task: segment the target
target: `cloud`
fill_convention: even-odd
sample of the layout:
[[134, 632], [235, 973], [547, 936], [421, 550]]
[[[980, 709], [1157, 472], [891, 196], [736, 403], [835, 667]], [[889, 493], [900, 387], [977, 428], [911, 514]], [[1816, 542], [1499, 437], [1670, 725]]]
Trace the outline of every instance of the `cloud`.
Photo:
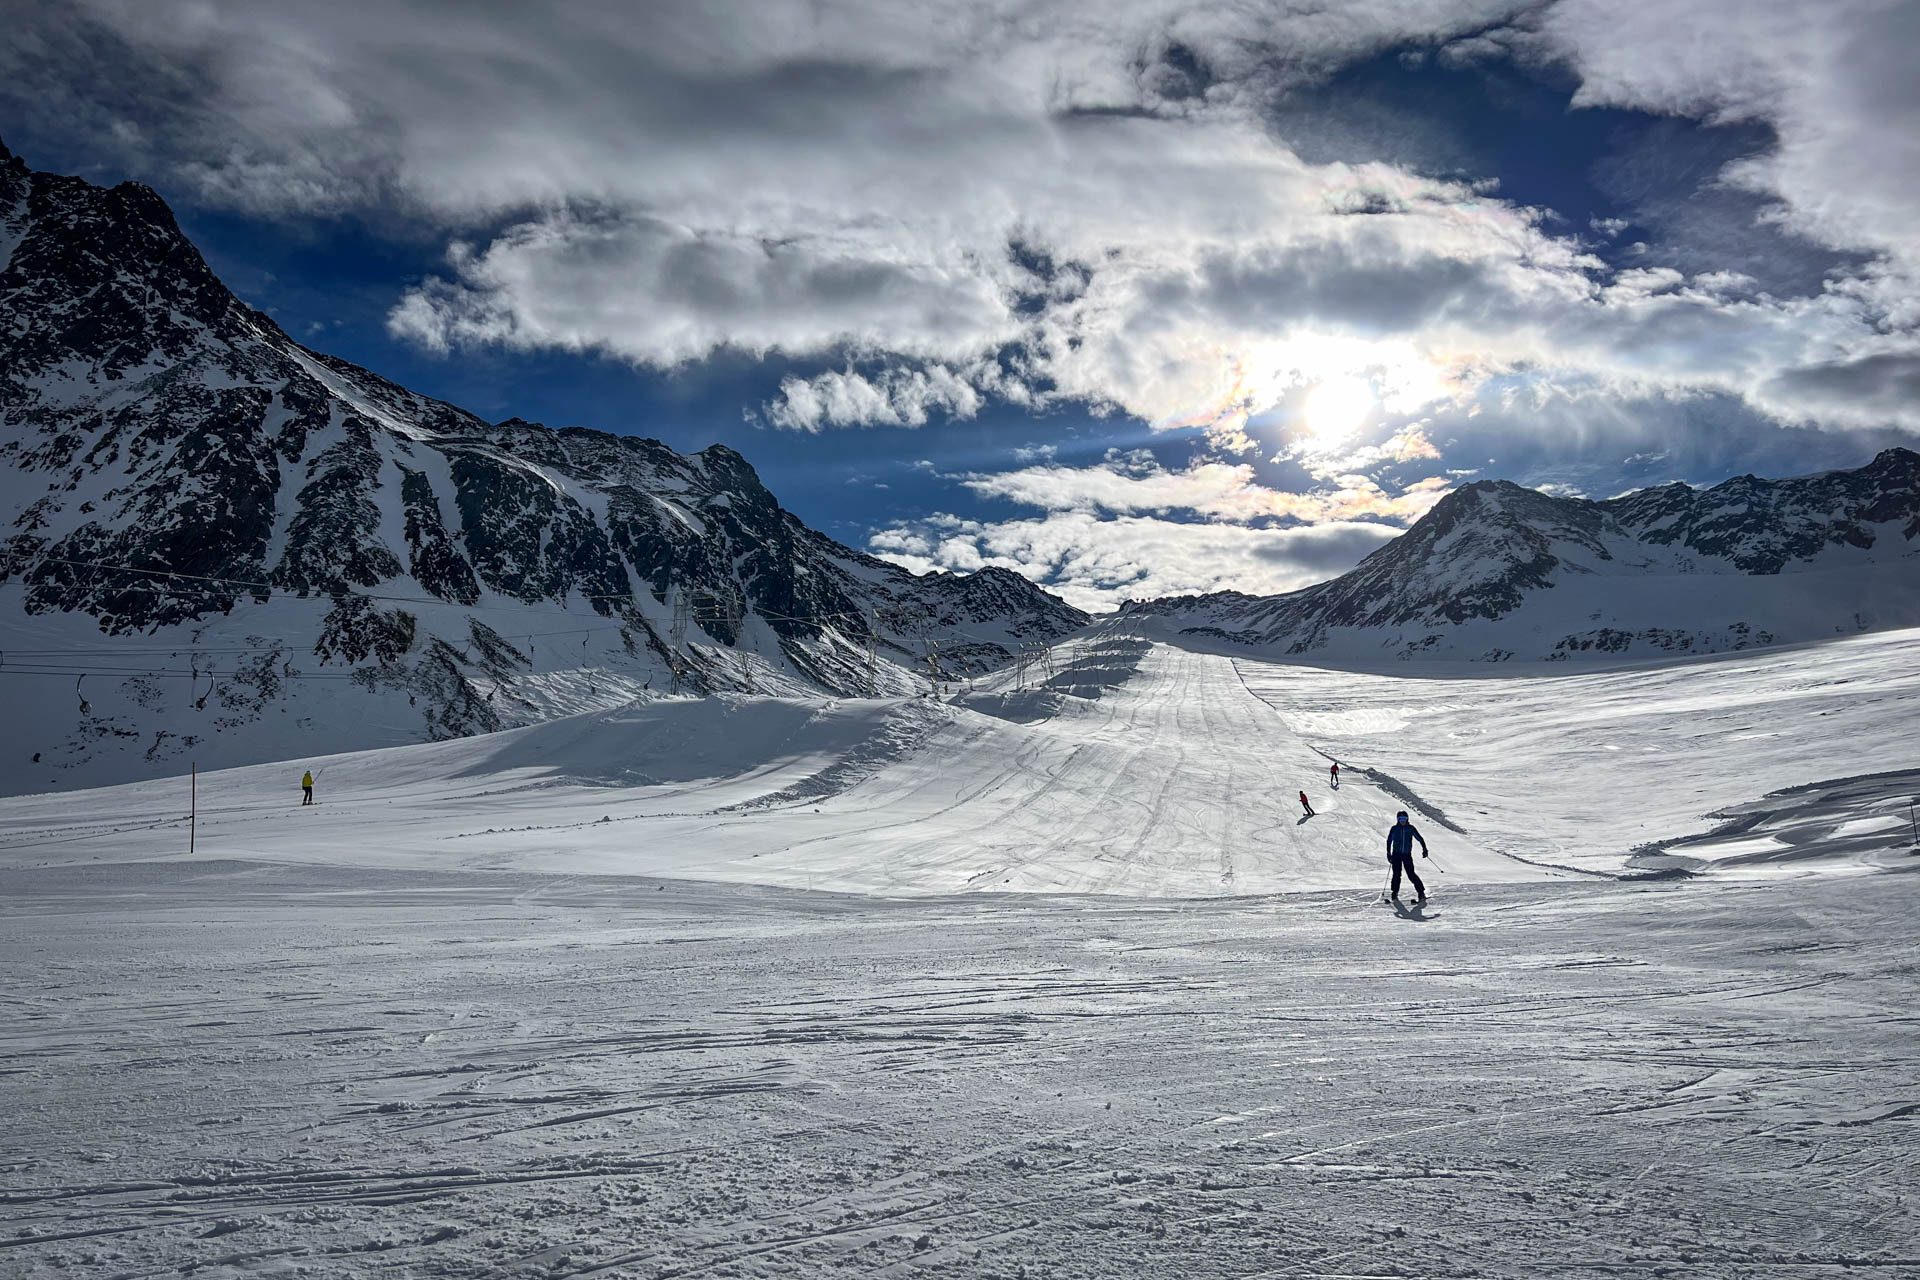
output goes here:
[[[1332, 373], [1425, 387], [1427, 399], [1390, 412], [1471, 412], [1489, 379], [1591, 380], [1629, 394], [1726, 394], [1782, 422], [1920, 426], [1913, 403], [1787, 375], [1796, 368], [1920, 354], [1918, 81], [1906, 65], [1920, 10], [1886, 0], [1807, 5], [1716, 0], [1681, 7], [1609, 0], [1202, 4], [1188, 0], [1003, 3], [759, 0], [651, 7], [587, 0], [537, 7], [364, 0], [291, 7], [214, 0], [87, 0], [30, 9], [0, 54], [0, 93], [45, 131], [81, 135], [101, 161], [169, 177], [209, 203], [254, 211], [404, 215], [450, 243], [445, 269], [396, 300], [392, 332], [434, 351], [482, 345], [601, 353], [663, 369], [728, 351], [809, 361], [759, 413], [800, 431], [969, 417], [995, 401], [1039, 409], [1068, 399], [1166, 425], [1205, 422], [1223, 447], [1247, 448], [1246, 422], [1303, 384]], [[1551, 65], [1575, 84], [1574, 106], [1620, 106], [1754, 137], [1699, 159], [1709, 172], [1692, 199], [1647, 213], [1691, 244], [1741, 242], [1738, 254], [1676, 253], [1623, 272], [1592, 250], [1625, 229], [1613, 219], [1578, 227], [1501, 197], [1492, 172], [1439, 180], [1399, 163], [1305, 160], [1272, 130], [1274, 103], [1363, 59], [1393, 50], [1436, 51], [1447, 66]], [[1813, 254], [1777, 270], [1780, 227], [1855, 257]]]
[[[731, 348], [753, 354], [816, 355], [847, 347], [919, 357], [981, 348], [1015, 336], [994, 282], [931, 249], [919, 259], [820, 228], [784, 239], [627, 214], [587, 216], [568, 210], [514, 227], [480, 250], [457, 242], [448, 255], [452, 278], [435, 279], [409, 292], [392, 313], [391, 329], [438, 351], [458, 345], [494, 343], [521, 349], [603, 350], [669, 367]], [[898, 401], [882, 393], [875, 405]]]
[[[780, 430], [905, 427], [1070, 404], [1206, 433], [1207, 450], [1177, 470], [1132, 453], [1077, 468], [1038, 448], [1009, 470], [957, 477], [975, 497], [1028, 509], [1017, 519], [929, 518], [881, 529], [872, 548], [919, 569], [1006, 565], [1097, 609], [1131, 595], [1296, 588], [1344, 570], [1467, 475], [1510, 475], [1584, 492], [1734, 467], [1791, 473], [1833, 464], [1815, 430], [1849, 429], [1862, 447], [1920, 427], [1920, 83], [1910, 70], [1920, 8], [1892, 0], [1706, 0], [1678, 6], [1645, 0], [1362, 0], [1332, 5], [1184, 0], [718, 0], [693, 6], [569, 0], [541, 6], [357, 0], [302, 6], [219, 0], [76, 0], [21, 8], [0, 47], [0, 102], [42, 136], [72, 138], [92, 167], [162, 179], [205, 205], [277, 217], [357, 217], [446, 249], [439, 266], [393, 299], [389, 331], [420, 348], [587, 352], [668, 370], [721, 355], [767, 358], [792, 371], [748, 415]], [[1573, 107], [1637, 112], [1586, 176], [1632, 218], [1526, 205], [1433, 118], [1379, 146], [1299, 105], [1361, 62], [1395, 53], [1482, 76], [1532, 70], [1570, 88]], [[1377, 402], [1354, 426], [1313, 422], [1310, 390], [1328, 378], [1364, 383]]]
[[1394, 536], [1398, 530], [1377, 524], [1341, 523], [1280, 529], [1175, 521], [1142, 516], [1101, 517], [1085, 511], [1066, 511], [1028, 519], [986, 522], [944, 516], [890, 527], [872, 535], [870, 551], [918, 572], [941, 570], [969, 572], [992, 564], [1019, 572], [1083, 609], [1108, 612], [1127, 599], [1203, 593], [1231, 589], [1262, 595], [1290, 591], [1338, 575]]
[[1333, 482], [1308, 492], [1287, 492], [1258, 483], [1251, 465], [1204, 461], [1175, 472], [1161, 467], [1150, 454], [1113, 455], [1103, 464], [1079, 468], [1052, 464], [962, 477], [962, 483], [979, 496], [1006, 500], [1051, 511], [1102, 511], [1110, 513], [1186, 513], [1214, 520], [1238, 523], [1275, 520], [1312, 523], [1378, 518], [1406, 521], [1417, 518], [1444, 496], [1446, 480], [1420, 480], [1393, 496], [1365, 474], [1351, 473], [1328, 477]]
[[[1036, 467], [980, 481], [981, 494], [1110, 517], [1184, 512], [1215, 521], [1400, 519], [1414, 513], [1420, 469], [1604, 440], [1614, 459], [1717, 428], [1920, 429], [1911, 375], [1920, 335], [1920, 78], [1910, 73], [1920, 9], [1894, 0], [1709, 0], [1678, 6], [1645, 0], [1361, 0], [1335, 5], [1184, 0], [721, 0], [692, 6], [573, 0], [540, 6], [360, 0], [301, 6], [218, 0], [77, 0], [22, 8], [0, 48], [0, 100], [42, 135], [75, 138], [94, 165], [164, 178], [208, 205], [267, 214], [397, 219], [448, 248], [442, 266], [394, 299], [391, 333], [434, 352], [487, 346], [594, 353], [664, 369], [736, 352], [793, 368], [769, 403], [741, 406], [766, 424], [802, 432], [972, 419], [997, 405], [1041, 411], [1065, 402], [1211, 432], [1214, 469], [1149, 475]], [[1295, 136], [1287, 105], [1366, 60], [1397, 53], [1478, 74], [1531, 69], [1570, 87], [1573, 107], [1643, 112], [1591, 178], [1636, 212], [1628, 221], [1528, 206], [1444, 144], [1442, 121], [1396, 151]], [[1296, 410], [1305, 389], [1330, 376], [1366, 381], [1380, 407], [1351, 438], [1316, 439]], [[1234, 469], [1258, 450], [1303, 467], [1313, 491], [1281, 494]]]
[[962, 375], [938, 364], [916, 369], [888, 368], [871, 377], [853, 370], [828, 371], [807, 379], [791, 376], [783, 379], [778, 397], [763, 410], [765, 419], [776, 427], [813, 432], [832, 426], [924, 426], [937, 411], [953, 419], [970, 419], [978, 414], [984, 399], [975, 385]]
[[1784, 370], [1768, 388], [1768, 392], [1796, 402], [1823, 402], [1831, 413], [1877, 412], [1893, 419], [1904, 409], [1920, 403], [1920, 354], [1887, 353]]
[[977, 495], [1042, 509], [1043, 515], [1002, 521], [976, 520], [941, 514], [888, 526], [870, 538], [870, 551], [919, 572], [942, 570], [970, 572], [990, 565], [1013, 569], [1088, 610], [1113, 609], [1126, 599], [1233, 589], [1255, 593], [1289, 592], [1347, 570], [1437, 503], [1452, 484], [1445, 476], [1417, 480], [1393, 494], [1362, 473], [1334, 477], [1303, 494], [1261, 485], [1251, 465], [1201, 461], [1180, 470], [1165, 469], [1147, 450], [1114, 451], [1100, 464], [1076, 468], [1048, 462], [1004, 472], [957, 477]]
[[1823, 0], [1817, 5], [1774, 0], [1699, 0], [1680, 6], [1620, 4], [1609, 0], [1564, 0], [1546, 9], [1539, 23], [1540, 52], [1569, 62], [1581, 79], [1573, 105], [1627, 107], [1664, 115], [1719, 122], [1763, 121], [1778, 138], [1773, 149], [1741, 162], [1728, 179], [1778, 198], [1775, 215], [1829, 245], [1890, 251], [1908, 271], [1920, 264], [1920, 234], [1911, 213], [1920, 202], [1920, 134], [1913, 126], [1920, 109], [1920, 81], [1913, 75], [1911, 53], [1920, 43], [1920, 9], [1899, 0]]

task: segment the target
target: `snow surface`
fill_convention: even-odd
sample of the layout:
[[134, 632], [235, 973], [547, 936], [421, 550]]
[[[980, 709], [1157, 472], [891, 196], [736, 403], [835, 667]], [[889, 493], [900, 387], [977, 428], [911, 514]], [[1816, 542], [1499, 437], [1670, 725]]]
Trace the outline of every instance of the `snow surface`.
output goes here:
[[[1407, 784], [1430, 807], [1505, 853], [1596, 869], [1613, 869], [1642, 844], [1703, 832], [1717, 813], [1780, 789], [1822, 780], [1897, 773], [1920, 765], [1920, 631], [1881, 632], [1822, 644], [1580, 674], [1418, 678], [1353, 672], [1336, 678], [1315, 669], [1239, 661], [1249, 687], [1306, 737], [1347, 765], [1359, 765]], [[1900, 802], [1914, 794], [1890, 775], [1877, 794]], [[1831, 846], [1812, 846], [1804, 856], [1818, 856]]]
[[1519, 602], [1499, 615], [1450, 622], [1434, 607], [1406, 610], [1397, 621], [1360, 626], [1284, 621], [1288, 602], [1359, 580], [1347, 599], [1369, 607], [1403, 596], [1457, 605], [1513, 571], [1508, 559], [1472, 547], [1487, 531], [1478, 525], [1464, 525], [1435, 543], [1409, 584], [1368, 579], [1365, 565], [1345, 577], [1291, 596], [1211, 598], [1144, 604], [1130, 619], [1150, 633], [1204, 645], [1203, 632], [1247, 655], [1367, 670], [1389, 663], [1403, 671], [1552, 662], [1587, 668], [1639, 660], [1740, 651], [1920, 626], [1920, 546], [1906, 535], [1907, 519], [1860, 525], [1873, 546], [1827, 545], [1812, 557], [1788, 562], [1779, 573], [1743, 574], [1730, 561], [1620, 536], [1603, 540], [1610, 558], [1566, 538], [1548, 538], [1555, 564], [1542, 587], [1519, 590]]
[[[1920, 1146], [1913, 983], [1920, 861], [1898, 819], [1920, 783], [1914, 725], [1920, 632], [1621, 671], [1428, 680], [1279, 666], [1101, 634], [948, 698], [652, 700], [489, 736], [202, 773], [191, 858], [182, 778], [0, 802], [0, 1276], [789, 1277], [1811, 1276], [1920, 1274], [1911, 1174]], [[1383, 828], [1405, 803], [1432, 842], [1427, 908], [1379, 904]], [[299, 807], [297, 777], [311, 764], [320, 803]]]
[[1187, 901], [987, 896], [900, 901], [645, 880], [200, 862], [0, 872], [0, 958], [11, 978], [0, 1042], [0, 1272], [16, 1276], [638, 1277], [1757, 1276], [1914, 1275], [1920, 1263], [1911, 1177], [1916, 1149], [1912, 920], [1920, 876], [1885, 876], [1870, 894], [1837, 877], [1782, 887], [1749, 881], [1472, 886], [1407, 919], [1351, 894]]
[[[197, 855], [394, 867], [452, 867], [685, 877], [875, 894], [940, 894], [973, 890], [1201, 895], [1263, 893], [1379, 883], [1385, 830], [1401, 800], [1360, 780], [1329, 792], [1325, 761], [1244, 684], [1232, 660], [1115, 637], [1061, 649], [1052, 675], [1032, 670], [1024, 689], [1005, 675], [947, 703], [932, 699], [809, 700], [734, 697], [662, 700], [482, 737], [201, 774]], [[0, 860], [185, 857], [184, 782], [177, 778], [91, 791], [87, 811], [112, 817], [76, 826], [70, 795], [0, 799]], [[1527, 879], [1550, 873], [1489, 851], [1480, 841], [1429, 827], [1434, 851], [1454, 878]], [[310, 763], [321, 804], [292, 810], [285, 801]], [[1311, 792], [1317, 816], [1306, 820], [1295, 795]]]
[[[660, 697], [492, 735], [200, 773], [196, 856], [429, 869], [466, 868], [693, 878], [874, 894], [939, 894], [982, 890], [1202, 896], [1347, 888], [1379, 883], [1384, 828], [1409, 805], [1449, 880], [1506, 880], [1621, 872], [1640, 846], [1711, 832], [1723, 811], [1785, 786], [1920, 767], [1920, 631], [1638, 668], [1551, 676], [1447, 678], [1337, 672], [1199, 653], [1112, 633], [1061, 646], [1042, 664], [936, 698]], [[186, 779], [177, 777], [73, 794], [0, 798], [0, 864], [186, 857]], [[320, 781], [314, 809], [287, 806], [308, 766]], [[1331, 758], [1347, 770], [1337, 793], [1327, 785]], [[1850, 850], [1843, 861], [1874, 866], [1872, 850]], [[1295, 796], [1304, 788], [1317, 813], [1306, 819]]]
[[[319, 661], [311, 648], [331, 601], [280, 595], [234, 612], [136, 637], [104, 637], [84, 614], [25, 614], [17, 584], [0, 586], [0, 687], [17, 730], [0, 755], [0, 795], [52, 790], [79, 791], [136, 778], [179, 773], [196, 763], [203, 773], [249, 762], [418, 743], [423, 730], [409, 689], [356, 678], [354, 669]], [[386, 599], [420, 618], [421, 633], [463, 637], [477, 617], [528, 658], [499, 680], [476, 668], [466, 674], [482, 696], [499, 694], [496, 712], [510, 725], [613, 708], [664, 696], [673, 673], [652, 648], [624, 644], [635, 629], [586, 609], [526, 604], [488, 593], [472, 608], [412, 596]], [[689, 651], [708, 654], [729, 679], [750, 674], [756, 689], [780, 695], [818, 691], [797, 675], [757, 619], [749, 616], [746, 644], [758, 640], [761, 652], [722, 648], [691, 624]], [[882, 662], [875, 673], [882, 688], [912, 687], [917, 677]], [[666, 612], [643, 592], [633, 613]], [[82, 696], [89, 710], [75, 714]]]

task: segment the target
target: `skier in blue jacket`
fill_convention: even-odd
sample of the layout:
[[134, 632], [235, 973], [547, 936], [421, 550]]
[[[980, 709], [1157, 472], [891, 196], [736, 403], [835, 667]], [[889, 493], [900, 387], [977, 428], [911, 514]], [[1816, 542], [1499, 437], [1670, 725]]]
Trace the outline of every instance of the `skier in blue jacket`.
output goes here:
[[1398, 900], [1403, 870], [1418, 895], [1417, 901], [1423, 905], [1426, 901], [1424, 885], [1414, 868], [1411, 849], [1415, 841], [1419, 841], [1422, 857], [1430, 856], [1424, 838], [1410, 822], [1406, 811], [1400, 811], [1387, 835], [1387, 853], [1392, 872], [1390, 892], [1392, 898]]

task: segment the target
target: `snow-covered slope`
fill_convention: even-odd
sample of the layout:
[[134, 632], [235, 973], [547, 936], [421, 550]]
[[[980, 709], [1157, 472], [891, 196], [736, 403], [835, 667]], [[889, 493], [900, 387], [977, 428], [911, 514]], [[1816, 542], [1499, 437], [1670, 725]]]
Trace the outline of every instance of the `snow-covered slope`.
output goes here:
[[1476, 482], [1449, 495], [1411, 529], [1335, 580], [1275, 598], [1224, 593], [1130, 604], [1126, 614], [1170, 632], [1278, 655], [1360, 664], [1395, 658], [1485, 661], [1611, 659], [1721, 652], [1920, 624], [1920, 453], [1891, 448], [1863, 468], [1775, 482], [1746, 475], [1699, 492], [1679, 483], [1600, 502], [1549, 496], [1508, 482]]
[[[1263, 703], [1248, 693], [1227, 659], [1117, 637], [1060, 651], [1052, 674], [1000, 675], [950, 703], [930, 698], [776, 700], [728, 695], [645, 704], [482, 737], [313, 760], [320, 804], [298, 809], [300, 761], [200, 775], [197, 856], [682, 877], [885, 894], [1054, 891], [1203, 895], [1273, 892], [1374, 882], [1383, 832], [1399, 800], [1364, 782], [1316, 800], [1319, 817], [1304, 821], [1294, 793], [1324, 778], [1324, 762]], [[0, 860], [184, 855], [183, 778], [98, 790], [88, 810], [113, 816], [75, 826], [70, 796], [0, 800], [0, 824], [15, 833]], [[1441, 842], [1451, 875], [1486, 879], [1537, 878], [1540, 871], [1451, 836]]]
[[1645, 852], [1649, 847], [1714, 832], [1727, 820], [1762, 815], [1752, 844], [1737, 848], [1717, 840], [1681, 849], [1692, 859], [1716, 862], [1757, 852], [1775, 820], [1794, 826], [1822, 806], [1834, 812], [1823, 784], [1854, 780], [1844, 818], [1874, 836], [1867, 845], [1799, 839], [1777, 866], [1854, 865], [1869, 851], [1903, 858], [1909, 843], [1905, 806], [1917, 793], [1911, 771], [1920, 770], [1920, 631], [1909, 630], [1598, 671], [1557, 667], [1470, 669], [1471, 675], [1351, 673], [1243, 659], [1234, 662], [1250, 691], [1272, 705], [1291, 730], [1332, 758], [1409, 787], [1426, 809], [1505, 853], [1597, 870], [1675, 865]]
[[[188, 857], [185, 778], [0, 801], [0, 1150], [0, 1274], [25, 1276], [702, 1277], [1141, 1277], [1814, 1277], [1915, 1275], [1913, 923], [1920, 883], [1899, 808], [1919, 780], [1920, 631], [1606, 672], [1481, 667], [1478, 679], [1362, 676], [1148, 644], [1110, 628], [952, 699], [672, 698], [491, 735], [314, 760], [319, 803], [298, 805], [298, 762], [202, 776], [196, 854]], [[1378, 905], [1383, 826], [1405, 802], [1431, 841], [1428, 906]], [[1698, 874], [1610, 880], [1633, 843], [1707, 830], [1723, 807], [1744, 826], [1655, 859]], [[1347, 763], [1336, 793], [1322, 751]]]
[[28, 1278], [714, 1280], [1305, 1280], [1344, 1277], [1552, 1280], [1911, 1278], [1916, 1261], [1913, 920], [1920, 878], [1446, 886], [1429, 910], [1396, 915], [1353, 894], [1188, 901], [986, 896], [898, 901], [754, 888], [488, 871], [403, 872], [218, 861], [0, 871], [0, 963], [9, 978], [0, 1070], [0, 1274]]
[[[1059, 646], [1048, 663], [985, 680], [949, 700], [716, 697], [644, 702], [499, 734], [200, 775], [196, 857], [381, 867], [660, 876], [890, 895], [1057, 891], [1194, 897], [1379, 886], [1385, 830], [1397, 808], [1412, 808], [1433, 848], [1433, 884], [1600, 877], [1628, 870], [1640, 845], [1712, 831], [1720, 811], [1756, 802], [1777, 788], [1920, 768], [1910, 728], [1920, 715], [1920, 632], [1885, 633], [1812, 647], [1673, 662], [1661, 670], [1448, 679], [1373, 677], [1196, 652], [1110, 632]], [[0, 799], [0, 866], [180, 858], [188, 854], [185, 778], [92, 791], [78, 813], [70, 795]], [[1844, 818], [1875, 839], [1833, 851], [1836, 865], [1867, 866], [1904, 851], [1883, 828], [1903, 785], [1886, 779], [1852, 795]], [[310, 763], [320, 803], [300, 808], [296, 781]], [[1688, 848], [1689, 866], [1715, 861], [1713, 849]], [[1329, 784], [1329, 757], [1347, 770], [1337, 790]], [[1317, 814], [1307, 819], [1295, 796], [1307, 790]], [[1824, 855], [1818, 847], [1793, 853], [1794, 866]]]
[[98, 783], [308, 752], [450, 737], [521, 724], [668, 689], [901, 694], [934, 678], [999, 666], [1028, 642], [1053, 640], [1085, 624], [1085, 616], [1006, 570], [918, 577], [820, 536], [782, 508], [739, 454], [718, 445], [686, 457], [652, 439], [480, 419], [301, 346], [221, 285], [152, 190], [131, 182], [109, 189], [33, 170], [0, 147], [0, 662], [0, 689], [21, 733], [0, 757], [0, 792]]

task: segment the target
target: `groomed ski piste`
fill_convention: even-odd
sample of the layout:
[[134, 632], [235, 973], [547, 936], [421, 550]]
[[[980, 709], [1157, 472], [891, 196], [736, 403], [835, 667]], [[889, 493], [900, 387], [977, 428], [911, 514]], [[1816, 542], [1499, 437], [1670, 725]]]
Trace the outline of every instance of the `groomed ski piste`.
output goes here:
[[[189, 854], [185, 777], [0, 801], [0, 1274], [27, 1276], [1803, 1276], [1920, 1274], [1912, 1169], [1920, 1158], [1919, 876], [1907, 804], [1920, 790], [1920, 631], [1571, 674], [1318, 671], [1097, 629], [1026, 668], [916, 699], [659, 698], [485, 737], [201, 773]], [[1429, 842], [1427, 906], [1382, 904], [1384, 831], [1404, 807]], [[302, 770], [316, 774], [316, 805], [299, 805]]]

